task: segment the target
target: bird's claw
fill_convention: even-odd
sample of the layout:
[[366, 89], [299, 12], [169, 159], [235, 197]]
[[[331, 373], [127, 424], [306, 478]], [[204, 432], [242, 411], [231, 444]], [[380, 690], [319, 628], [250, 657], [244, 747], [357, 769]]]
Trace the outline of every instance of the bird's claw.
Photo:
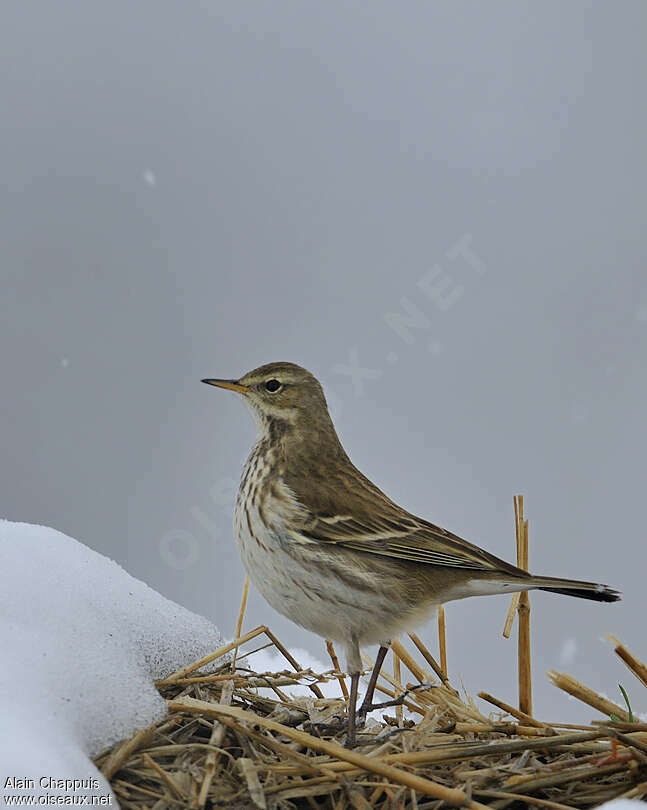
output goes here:
[[[310, 723], [310, 728], [317, 733], [327, 733], [327, 732], [335, 734], [344, 731], [348, 731], [348, 716], [336, 715], [335, 714], [333, 722], [323, 723]], [[356, 715], [356, 727], [363, 727], [365, 721], [365, 717], [360, 719], [360, 715]]]
[[404, 692], [394, 699], [378, 703], [362, 704], [358, 712], [358, 718], [365, 719], [367, 715], [370, 711], [405, 705], [404, 704], [409, 695], [417, 691], [424, 690], [437, 687], [437, 684], [422, 683], [408, 688]]

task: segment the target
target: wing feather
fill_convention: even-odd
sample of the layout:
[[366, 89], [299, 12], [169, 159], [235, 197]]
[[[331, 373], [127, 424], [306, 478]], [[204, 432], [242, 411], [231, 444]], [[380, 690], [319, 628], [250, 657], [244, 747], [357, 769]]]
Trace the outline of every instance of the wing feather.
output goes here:
[[345, 458], [332, 477], [329, 468], [311, 469], [308, 477], [295, 475], [288, 467], [283, 482], [299, 504], [301, 520], [297, 530], [302, 542], [315, 542], [334, 545], [355, 551], [428, 565], [488, 572], [501, 572], [516, 576], [527, 577], [527, 573], [454, 534], [408, 512], [392, 501]]
[[361, 523], [353, 518], [345, 519], [337, 515], [334, 521], [313, 517], [313, 521], [300, 531], [310, 540], [336, 545], [358, 551], [426, 564], [478, 570], [497, 570], [499, 566], [490, 561], [487, 555], [459, 538], [433, 525], [408, 519], [398, 530], [386, 527], [377, 516], [372, 526], [365, 518]]

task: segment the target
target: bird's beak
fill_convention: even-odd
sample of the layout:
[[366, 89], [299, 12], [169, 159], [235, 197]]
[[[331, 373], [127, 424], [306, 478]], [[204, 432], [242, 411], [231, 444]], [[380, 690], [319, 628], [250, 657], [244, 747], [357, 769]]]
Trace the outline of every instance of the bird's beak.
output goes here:
[[238, 393], [245, 394], [249, 394], [249, 388], [235, 380], [217, 379], [203, 379], [202, 382], [208, 384], [222, 388], [234, 391]]

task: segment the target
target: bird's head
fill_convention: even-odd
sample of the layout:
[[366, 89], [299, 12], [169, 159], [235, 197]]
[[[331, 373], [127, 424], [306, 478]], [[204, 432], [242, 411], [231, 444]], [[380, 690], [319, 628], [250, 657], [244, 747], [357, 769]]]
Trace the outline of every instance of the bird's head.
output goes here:
[[315, 426], [323, 422], [330, 423], [326, 400], [320, 383], [309, 371], [295, 364], [287, 362], [276, 362], [264, 365], [245, 374], [238, 379], [204, 379], [202, 382], [233, 391], [241, 395], [251, 409], [261, 430], [267, 430], [271, 422], [277, 420], [288, 424], [301, 426], [308, 424]]

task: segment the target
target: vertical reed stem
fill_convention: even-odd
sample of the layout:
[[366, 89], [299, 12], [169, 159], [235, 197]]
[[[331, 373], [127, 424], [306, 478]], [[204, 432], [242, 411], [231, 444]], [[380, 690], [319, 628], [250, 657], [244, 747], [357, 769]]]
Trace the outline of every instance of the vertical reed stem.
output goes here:
[[[242, 629], [248, 596], [250, 580], [247, 575], [244, 582], [239, 613], [236, 626], [235, 638], [236, 640], [240, 638]], [[231, 667], [232, 672], [235, 672], [238, 647], [236, 647], [232, 658]]]
[[[401, 684], [401, 670], [400, 659], [395, 650], [392, 648], [393, 656], [393, 673], [395, 684]], [[398, 726], [402, 727], [403, 713], [403, 707], [400, 705], [395, 707], [395, 712]], [[399, 697], [402, 692], [398, 686], [394, 686], [395, 698]]]
[[340, 665], [332, 640], [326, 640], [326, 644], [327, 650], [334, 668], [340, 673], [337, 677], [344, 699], [348, 701], [349, 694], [343, 674], [341, 674]]
[[[519, 617], [518, 636], [518, 671], [519, 693], [519, 710], [531, 716], [532, 714], [531, 646], [530, 623], [530, 604], [528, 592], [521, 592], [517, 608]], [[516, 535], [517, 545], [517, 566], [527, 571], [529, 566], [528, 543], [528, 521], [524, 519], [524, 510], [523, 495], [518, 495], [515, 500]]]
[[438, 629], [439, 639], [440, 661], [440, 665], [444, 678], [448, 679], [447, 668], [446, 634], [445, 612], [442, 604], [438, 608]]

